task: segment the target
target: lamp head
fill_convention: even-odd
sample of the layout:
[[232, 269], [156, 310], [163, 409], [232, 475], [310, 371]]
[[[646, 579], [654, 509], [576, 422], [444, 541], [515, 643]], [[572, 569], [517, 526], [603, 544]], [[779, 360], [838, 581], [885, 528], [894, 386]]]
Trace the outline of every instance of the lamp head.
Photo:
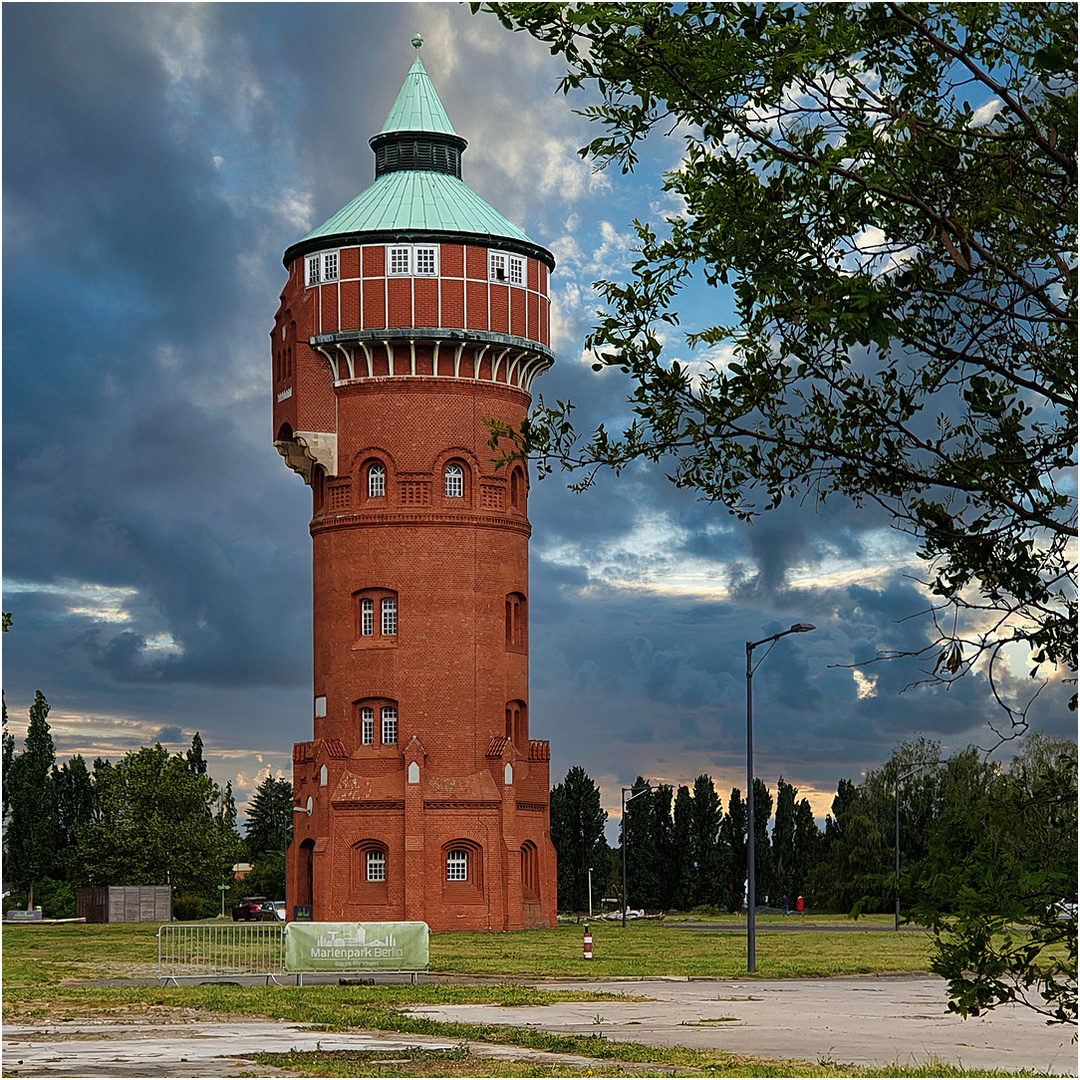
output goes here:
[[792, 625], [789, 632], [808, 632], [816, 630], [816, 625], [805, 623], [798, 623], [793, 625]]

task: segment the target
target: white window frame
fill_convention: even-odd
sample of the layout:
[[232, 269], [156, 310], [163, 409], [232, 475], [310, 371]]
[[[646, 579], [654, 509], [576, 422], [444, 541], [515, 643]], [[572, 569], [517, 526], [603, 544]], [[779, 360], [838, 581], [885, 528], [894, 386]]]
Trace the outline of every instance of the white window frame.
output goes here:
[[505, 252], [489, 250], [488, 269], [489, 267], [489, 280], [495, 282], [509, 284], [508, 257]]
[[312, 287], [318, 285], [320, 280], [320, 269], [321, 259], [319, 254], [307, 256], [305, 262], [305, 287]]
[[381, 599], [380, 616], [380, 628], [382, 636], [397, 636], [397, 599], [393, 597], [385, 597]]
[[323, 252], [321, 258], [321, 280], [325, 282], [336, 281], [339, 279], [339, 251]]
[[507, 280], [510, 285], [518, 287], [524, 287], [525, 283], [525, 261], [522, 257], [510, 255], [508, 258]]
[[385, 467], [382, 463], [376, 462], [368, 466], [368, 498], [378, 498], [385, 497], [386, 491], [386, 471]]
[[449, 463], [444, 470], [444, 491], [446, 497], [459, 498], [464, 498], [464, 468], [456, 463]]
[[374, 636], [374, 601], [372, 598], [364, 597], [360, 600], [361, 632], [361, 636]]
[[439, 273], [439, 261], [440, 249], [439, 245], [426, 244], [406, 245], [395, 244], [386, 246], [386, 265], [388, 277], [437, 277]]
[[[413, 268], [414, 276], [423, 277], [434, 277], [439, 275], [439, 247], [430, 245], [416, 245], [413, 250]], [[427, 268], [422, 268], [422, 260], [426, 261], [428, 254], [431, 258]]]
[[463, 849], [455, 849], [447, 852], [446, 863], [446, 882], [468, 882], [468, 851]]
[[369, 882], [386, 882], [386, 856], [384, 851], [372, 849], [365, 852], [365, 879]]
[[381, 745], [386, 746], [396, 746], [398, 739], [398, 719], [396, 706], [383, 706], [381, 710]]
[[374, 745], [374, 709], [370, 707], [361, 707], [361, 745]]

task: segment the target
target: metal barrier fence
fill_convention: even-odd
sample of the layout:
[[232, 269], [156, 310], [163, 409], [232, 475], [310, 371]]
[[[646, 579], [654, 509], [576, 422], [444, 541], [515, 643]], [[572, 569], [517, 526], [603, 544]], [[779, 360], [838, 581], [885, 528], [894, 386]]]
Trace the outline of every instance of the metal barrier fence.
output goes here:
[[238, 976], [265, 976], [268, 985], [284, 972], [284, 928], [282, 924], [259, 923], [227, 924], [168, 924], [160, 926], [158, 932], [158, 979], [178, 985], [179, 978]]

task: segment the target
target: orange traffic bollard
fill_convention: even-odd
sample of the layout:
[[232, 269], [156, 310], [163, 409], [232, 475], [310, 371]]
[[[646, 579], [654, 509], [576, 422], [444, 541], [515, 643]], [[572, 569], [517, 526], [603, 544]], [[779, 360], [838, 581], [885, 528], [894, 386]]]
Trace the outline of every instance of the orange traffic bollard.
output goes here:
[[584, 927], [583, 950], [583, 959], [591, 961], [593, 958], [593, 940], [587, 923]]

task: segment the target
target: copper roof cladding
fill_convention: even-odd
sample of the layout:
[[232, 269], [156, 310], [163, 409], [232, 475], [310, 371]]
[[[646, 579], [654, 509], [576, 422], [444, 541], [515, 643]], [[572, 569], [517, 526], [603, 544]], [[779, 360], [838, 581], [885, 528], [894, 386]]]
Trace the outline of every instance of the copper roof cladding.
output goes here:
[[[336, 244], [345, 245], [376, 242], [404, 242], [421, 238], [501, 247], [537, 258], [554, 268], [553, 256], [471, 190], [460, 179], [460, 156], [468, 142], [455, 132], [417, 53], [381, 131], [370, 140], [377, 159], [375, 182], [317, 228], [286, 250], [283, 261], [287, 267], [298, 256]], [[419, 36], [412, 43], [419, 50]]]

